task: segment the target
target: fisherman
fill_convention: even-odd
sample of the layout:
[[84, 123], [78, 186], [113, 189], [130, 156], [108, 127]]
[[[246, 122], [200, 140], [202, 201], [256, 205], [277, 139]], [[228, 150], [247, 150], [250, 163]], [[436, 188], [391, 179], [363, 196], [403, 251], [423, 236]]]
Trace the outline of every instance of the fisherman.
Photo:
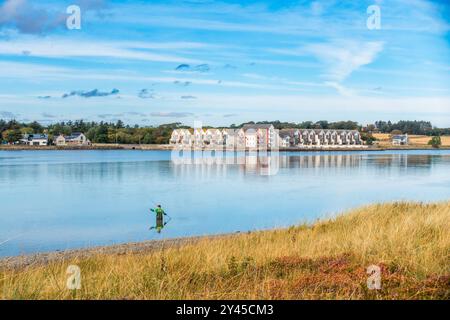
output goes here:
[[156, 229], [159, 234], [164, 227], [164, 220], [163, 216], [166, 215], [166, 214], [162, 208], [161, 209], [161, 205], [156, 205], [158, 206], [154, 209], [149, 209], [153, 212], [155, 212], [156, 216]]

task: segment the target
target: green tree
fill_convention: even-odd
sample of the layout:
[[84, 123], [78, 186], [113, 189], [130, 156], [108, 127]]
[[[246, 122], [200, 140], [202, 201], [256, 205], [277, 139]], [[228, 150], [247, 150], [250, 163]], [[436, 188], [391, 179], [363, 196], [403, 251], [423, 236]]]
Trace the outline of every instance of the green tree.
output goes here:
[[31, 134], [36, 133], [33, 128], [29, 127], [22, 127], [21, 129], [20, 127], [20, 132], [23, 134]]
[[123, 121], [119, 119], [116, 124], [115, 127], [115, 128], [120, 129], [124, 128], [125, 127]]
[[365, 142], [367, 146], [368, 145], [373, 145], [374, 141], [376, 141], [376, 138], [371, 134], [373, 133], [362, 133], [361, 136], [361, 140]]
[[430, 145], [434, 148], [438, 148], [442, 145], [441, 138], [440, 136], [433, 136], [429, 142], [428, 141], [428, 145]]
[[31, 133], [42, 133], [43, 129], [42, 125], [37, 122], [38, 121], [34, 121], [28, 125], [30, 126], [28, 127], [32, 128], [33, 132]]
[[9, 143], [14, 143], [18, 141], [22, 138], [22, 134], [20, 130], [21, 129], [12, 129], [10, 130], [6, 130], [3, 135], [5, 140]]

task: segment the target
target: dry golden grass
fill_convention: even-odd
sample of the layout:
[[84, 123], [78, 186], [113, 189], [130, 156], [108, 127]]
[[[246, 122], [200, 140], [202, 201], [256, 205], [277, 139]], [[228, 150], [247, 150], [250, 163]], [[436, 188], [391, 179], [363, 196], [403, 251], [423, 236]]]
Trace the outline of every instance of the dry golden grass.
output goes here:
[[[428, 146], [428, 143], [431, 139], [431, 137], [422, 135], [409, 135], [409, 145], [412, 146], [424, 147]], [[378, 141], [378, 145], [385, 147], [388, 146], [392, 146], [391, 139], [391, 135], [382, 133], [373, 134], [373, 135]], [[443, 148], [444, 147], [449, 147], [450, 145], [450, 136], [441, 136], [441, 140]]]
[[[236, 299], [449, 299], [450, 217], [450, 202], [435, 204], [407, 203], [380, 204], [360, 208], [327, 221], [319, 222], [311, 226], [299, 226], [281, 230], [258, 232], [211, 239], [206, 238], [193, 243], [177, 247], [170, 247], [147, 253], [116, 255], [102, 255], [55, 262], [42, 266], [33, 266], [20, 269], [0, 271], [0, 294], [6, 299]], [[69, 264], [76, 264], [81, 268], [82, 288], [76, 292], [66, 289], [66, 270]], [[368, 290], [366, 268], [374, 263], [382, 268], [382, 290]]]

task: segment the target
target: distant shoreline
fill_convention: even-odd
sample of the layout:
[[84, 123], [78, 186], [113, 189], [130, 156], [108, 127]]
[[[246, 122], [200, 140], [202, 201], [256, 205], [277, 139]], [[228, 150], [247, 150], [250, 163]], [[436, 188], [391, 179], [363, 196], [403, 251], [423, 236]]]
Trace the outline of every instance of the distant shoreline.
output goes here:
[[[89, 146], [38, 146], [16, 145], [0, 145], [0, 151], [26, 151], [33, 150], [31, 151], [54, 150], [58, 151], [88, 150], [128, 150], [151, 151], [157, 151], [172, 150], [174, 146], [166, 144], [163, 145], [159, 144], [143, 144], [139, 145], [129, 144], [96, 144]], [[413, 146], [409, 146], [373, 147], [355, 148], [338, 148], [334, 147], [326, 148], [279, 148], [279, 152], [319, 152], [342, 151], [386, 151], [395, 150], [399, 151], [404, 150], [450, 150], [450, 146], [443, 146], [439, 148], [434, 148], [430, 146]], [[199, 148], [194, 151], [201, 151]]]

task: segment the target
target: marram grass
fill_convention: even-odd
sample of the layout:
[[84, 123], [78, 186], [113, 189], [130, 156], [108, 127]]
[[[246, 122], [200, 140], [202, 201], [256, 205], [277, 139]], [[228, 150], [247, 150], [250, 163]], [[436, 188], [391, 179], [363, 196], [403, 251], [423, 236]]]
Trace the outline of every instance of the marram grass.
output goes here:
[[[341, 215], [333, 219], [319, 222], [311, 226], [302, 226], [215, 238], [207, 238], [180, 246], [167, 247], [147, 253], [103, 254], [52, 262], [48, 264], [0, 271], [0, 297], [4, 299], [450, 299], [450, 202], [433, 204], [413, 203], [393, 203], [366, 206]], [[70, 290], [66, 289], [67, 267], [74, 264], [81, 268], [81, 290]], [[367, 286], [367, 268], [370, 264], [381, 267], [381, 290], [369, 290]]]

